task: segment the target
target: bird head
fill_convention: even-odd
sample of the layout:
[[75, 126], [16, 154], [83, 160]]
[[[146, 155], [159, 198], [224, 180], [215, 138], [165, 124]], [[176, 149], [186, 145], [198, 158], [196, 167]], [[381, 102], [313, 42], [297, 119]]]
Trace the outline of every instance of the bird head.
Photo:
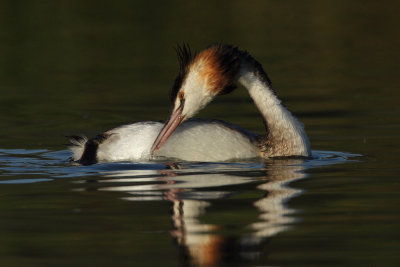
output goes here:
[[193, 56], [190, 50], [186, 45], [177, 48], [177, 52], [179, 60], [179, 72], [172, 89], [171, 94], [171, 99], [173, 102], [173, 106], [171, 114], [155, 141], [151, 150], [152, 154], [160, 148], [179, 125], [185, 120], [194, 116], [218, 95], [229, 93], [235, 88], [234, 82], [238, 73], [241, 62], [240, 58], [241, 53], [237, 48], [227, 45], [222, 45], [213, 45], [198, 53]]

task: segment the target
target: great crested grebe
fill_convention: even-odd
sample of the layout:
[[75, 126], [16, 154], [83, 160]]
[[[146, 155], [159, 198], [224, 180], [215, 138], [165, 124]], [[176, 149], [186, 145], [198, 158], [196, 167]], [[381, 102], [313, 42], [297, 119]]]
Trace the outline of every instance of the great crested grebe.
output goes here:
[[[85, 164], [89, 164], [100, 161], [147, 160], [161, 158], [173, 158], [191, 161], [221, 161], [259, 157], [263, 158], [295, 156], [310, 156], [311, 152], [308, 138], [302, 124], [283, 106], [272, 88], [270, 80], [260, 64], [246, 52], [232, 46], [219, 44], [213, 45], [194, 55], [191, 54], [190, 49], [186, 46], [177, 49], [180, 64], [179, 73], [175, 80], [172, 90], [171, 98], [174, 103], [171, 116], [164, 125], [157, 122], [140, 122], [122, 126], [108, 131], [89, 140], [83, 137], [74, 137], [71, 141], [72, 160]], [[253, 133], [234, 125], [216, 120], [199, 120], [189, 119], [208, 104], [214, 97], [231, 92], [235, 87], [236, 80], [247, 89], [263, 118], [266, 129], [266, 134], [260, 135]]]

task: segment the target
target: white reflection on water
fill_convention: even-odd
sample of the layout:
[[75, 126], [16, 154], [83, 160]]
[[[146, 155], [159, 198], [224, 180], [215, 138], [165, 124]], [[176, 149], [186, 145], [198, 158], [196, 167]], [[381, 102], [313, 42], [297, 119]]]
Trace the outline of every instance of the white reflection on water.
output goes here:
[[[173, 202], [173, 215], [171, 216], [176, 230], [171, 233], [177, 240], [180, 245], [185, 247], [188, 252], [193, 263], [202, 266], [207, 266], [216, 264], [219, 262], [227, 262], [236, 253], [226, 253], [232, 242], [237, 243], [232, 246], [237, 247], [238, 256], [243, 260], [252, 260], [257, 258], [261, 252], [257, 247], [270, 237], [289, 228], [291, 223], [295, 222], [295, 217], [287, 216], [295, 211], [285, 205], [286, 201], [290, 199], [301, 192], [301, 190], [288, 188], [287, 183], [307, 176], [302, 172], [305, 166], [299, 165], [304, 161], [300, 160], [286, 160], [283, 162], [278, 160], [279, 164], [270, 163], [266, 165], [267, 169], [264, 176], [260, 176], [255, 179], [265, 181], [255, 187], [266, 192], [264, 196], [254, 200], [253, 204], [258, 210], [258, 220], [247, 225], [248, 232], [240, 236], [233, 239], [217, 233], [223, 230], [221, 225], [202, 223], [198, 218], [204, 215], [212, 204], [208, 201], [200, 200], [195, 200], [191, 197], [185, 198], [180, 198], [179, 193], [173, 190], [168, 193], [169, 200]], [[225, 175], [217, 174], [210, 178], [210, 180], [216, 180], [225, 181], [227, 185], [231, 186], [233, 181], [237, 185], [237, 177], [230, 175]], [[229, 196], [229, 192], [220, 192], [212, 197], [219, 198]], [[206, 186], [202, 183], [199, 183], [200, 187]], [[246, 182], [254, 181], [253, 177]], [[222, 186], [222, 183], [218, 183], [217, 186]], [[190, 196], [190, 194], [184, 194]]]
[[[218, 265], [218, 263], [234, 261], [250, 261], [258, 258], [263, 244], [271, 237], [290, 228], [296, 221], [295, 210], [286, 205], [287, 201], [302, 193], [302, 190], [290, 187], [291, 182], [307, 177], [305, 170], [313, 167], [341, 163], [347, 161], [349, 154], [328, 152], [314, 152], [314, 159], [286, 159], [272, 160], [264, 162], [236, 163], [203, 163], [193, 164], [183, 163], [178, 165], [174, 164], [171, 169], [153, 170], [123, 170], [104, 172], [103, 179], [99, 179], [97, 189], [103, 191], [119, 191], [129, 194], [122, 199], [132, 201], [155, 201], [166, 200], [172, 203], [171, 212], [171, 219], [174, 229], [170, 234], [177, 242], [186, 256], [192, 264], [201, 266]], [[243, 233], [228, 234], [224, 233], [228, 229], [226, 225], [235, 225], [235, 221], [230, 218], [223, 217], [223, 223], [204, 222], [203, 218], [207, 218], [208, 213], [221, 199], [230, 199], [234, 201], [228, 207], [235, 204], [234, 200], [241, 197], [242, 189], [245, 185], [248, 190], [264, 192], [251, 197], [252, 203], [258, 215], [256, 220], [247, 220], [247, 224], [240, 229]], [[240, 211], [233, 207], [234, 213]]]
[[[173, 227], [171, 235], [176, 241], [189, 263], [202, 266], [216, 265], [233, 261], [247, 261], [257, 259], [262, 250], [262, 246], [273, 236], [292, 227], [296, 221], [296, 211], [287, 205], [287, 201], [297, 196], [303, 192], [290, 186], [292, 182], [307, 177], [306, 170], [315, 167], [347, 162], [349, 157], [358, 156], [339, 152], [331, 152], [315, 151], [312, 159], [280, 159], [263, 162], [225, 163], [116, 163], [98, 164], [90, 166], [71, 166], [65, 162], [65, 152], [60, 153], [43, 151], [14, 151], [0, 150], [1, 183], [23, 183], [49, 181], [55, 178], [76, 178], [71, 181], [78, 186], [73, 190], [84, 191], [88, 190], [115, 191], [123, 193], [122, 199], [130, 201], [171, 201], [171, 211], [170, 216]], [[38, 176], [37, 178], [23, 179], [24, 174]], [[253, 203], [244, 209], [240, 206], [248, 202]], [[257, 214], [257, 218], [248, 215]], [[241, 216], [242, 211], [247, 213]]]
[[[301, 193], [301, 190], [288, 187], [288, 183], [305, 177], [305, 160], [299, 159], [276, 160], [265, 163], [231, 164], [205, 164], [199, 165], [195, 168], [182, 164], [181, 169], [149, 170], [129, 170], [108, 172], [102, 177], [106, 178], [97, 180], [97, 190], [106, 191], [117, 191], [124, 192], [130, 195], [122, 199], [133, 201], [144, 201], [167, 200], [172, 203], [172, 211], [171, 218], [174, 228], [171, 234], [177, 242], [189, 255], [192, 262], [201, 265], [208, 265], [226, 261], [226, 257], [233, 253], [223, 253], [227, 246], [232, 246], [229, 242], [234, 242], [239, 251], [241, 259], [256, 259], [260, 251], [254, 248], [261, 245], [263, 241], [276, 234], [289, 228], [291, 223], [295, 222], [295, 217], [289, 215], [296, 212], [285, 205], [288, 200]], [[259, 198], [253, 199], [253, 206], [257, 209], [258, 217], [257, 221], [249, 221], [244, 228], [245, 233], [233, 239], [228, 239], [219, 233], [225, 229], [222, 224], [205, 223], [198, 218], [205, 216], [215, 200], [229, 198], [234, 198], [239, 195], [243, 185], [255, 183], [251, 190], [263, 191]], [[227, 220], [226, 224], [236, 224]], [[85, 183], [84, 179], [76, 183]], [[84, 187], [77, 190], [85, 190]]]

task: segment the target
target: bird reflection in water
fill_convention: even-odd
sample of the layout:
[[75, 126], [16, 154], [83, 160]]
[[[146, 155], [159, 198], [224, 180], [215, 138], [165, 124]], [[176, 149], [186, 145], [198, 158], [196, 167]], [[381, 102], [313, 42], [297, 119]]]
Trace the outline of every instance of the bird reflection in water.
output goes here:
[[305, 159], [276, 159], [263, 163], [235, 164], [198, 164], [196, 168], [189, 164], [183, 164], [180, 169], [176, 169], [177, 165], [173, 165], [171, 169], [157, 170], [128, 170], [109, 172], [104, 175], [104, 179], [97, 180], [98, 184], [97, 190], [108, 191], [121, 191], [131, 195], [122, 199], [134, 201], [149, 201], [166, 200], [171, 202], [171, 220], [174, 228], [170, 233], [180, 248], [182, 260], [187, 264], [198, 266], [216, 266], [232, 262], [254, 262], [259, 258], [264, 246], [271, 237], [288, 229], [297, 219], [292, 215], [295, 211], [286, 205], [287, 201], [301, 193], [301, 190], [291, 188], [288, 184], [294, 181], [305, 177]]

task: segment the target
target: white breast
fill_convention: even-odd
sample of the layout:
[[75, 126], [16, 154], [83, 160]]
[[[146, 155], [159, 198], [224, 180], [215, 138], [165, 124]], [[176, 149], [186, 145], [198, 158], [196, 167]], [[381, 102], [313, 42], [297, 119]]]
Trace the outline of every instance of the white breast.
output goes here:
[[[238, 127], [220, 121], [200, 120], [189, 120], [178, 127], [177, 129], [161, 148], [154, 154], [154, 158], [172, 158], [190, 161], [221, 161], [259, 157], [259, 152], [257, 148], [254, 144], [255, 135], [245, 131]], [[150, 151], [152, 145], [163, 125], [162, 123], [154, 122], [141, 122], [119, 127], [111, 130], [105, 133], [110, 135], [106, 140], [99, 145], [97, 152], [97, 159], [100, 161], [122, 161], [127, 160], [132, 161], [145, 160], [151, 160]]]
[[136, 160], [150, 160], [150, 150], [152, 145], [163, 125], [162, 123], [156, 122], [139, 122], [118, 127], [106, 132], [106, 134], [110, 135], [106, 140], [99, 145], [97, 152], [97, 157], [98, 161], [113, 161]]

